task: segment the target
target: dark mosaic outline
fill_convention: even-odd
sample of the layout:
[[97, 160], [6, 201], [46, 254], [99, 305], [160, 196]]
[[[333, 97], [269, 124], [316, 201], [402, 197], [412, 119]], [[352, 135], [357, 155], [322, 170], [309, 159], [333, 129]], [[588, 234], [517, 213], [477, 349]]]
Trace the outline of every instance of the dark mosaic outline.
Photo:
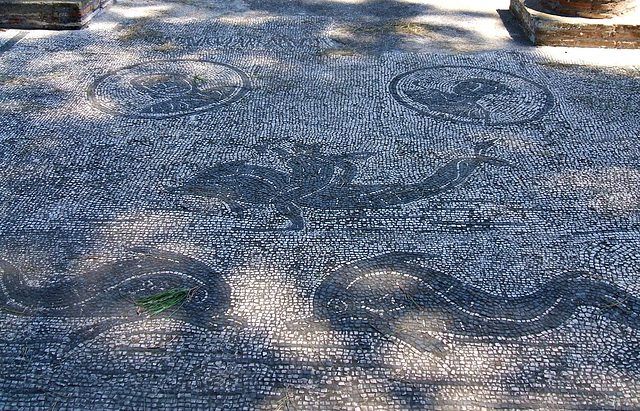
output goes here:
[[[179, 117], [191, 114], [204, 112], [229, 105], [240, 100], [248, 94], [251, 89], [251, 81], [248, 75], [240, 69], [231, 65], [212, 60], [202, 59], [168, 59], [164, 60], [151, 60], [123, 67], [109, 72], [99, 77], [93, 81], [87, 92], [87, 97], [91, 106], [105, 113], [117, 116], [123, 116], [129, 118], [136, 118], [158, 120]], [[109, 77], [122, 71], [131, 69], [131, 68], [148, 64], [178, 62], [186, 62], [188, 61], [210, 63], [227, 68], [238, 74], [243, 85], [232, 98], [219, 104], [205, 108], [200, 108], [184, 112], [159, 116], [148, 116], [137, 114], [129, 114], [110, 109], [103, 107], [97, 99], [95, 92], [100, 83]]]
[[[443, 332], [463, 337], [497, 339], [516, 338], [537, 334], [560, 327], [572, 317], [579, 307], [586, 306], [597, 307], [607, 318], [640, 331], [640, 299], [613, 284], [598, 280], [588, 273], [579, 271], [568, 271], [557, 276], [532, 293], [516, 297], [498, 296], [468, 284], [451, 275], [424, 266], [430, 257], [422, 253], [393, 252], [349, 263], [325, 277], [314, 293], [313, 300], [314, 316], [319, 320], [328, 319], [337, 330], [351, 332], [372, 331], [394, 336], [419, 349], [424, 349], [430, 344], [420, 333], [432, 331]], [[395, 320], [411, 318], [423, 320], [426, 312], [428, 321], [422, 329], [404, 329], [395, 324]], [[370, 286], [364, 291], [353, 288], [359, 280], [384, 271], [395, 272], [371, 281], [379, 293]], [[400, 286], [400, 278], [412, 280]]]
[[242, 216], [246, 208], [272, 205], [280, 215], [288, 219], [291, 223], [285, 230], [301, 230], [305, 228], [305, 220], [301, 208], [329, 210], [372, 210], [389, 208], [430, 198], [452, 190], [464, 184], [471, 175], [484, 164], [507, 166], [508, 162], [485, 155], [493, 145], [494, 141], [478, 142], [472, 155], [454, 158], [441, 165], [430, 175], [418, 181], [405, 184], [358, 184], [352, 182], [358, 171], [357, 161], [371, 157], [373, 153], [354, 152], [337, 155], [325, 155], [320, 152], [320, 146], [299, 144], [293, 154], [279, 148], [271, 148], [290, 171], [285, 172], [269, 167], [254, 165], [242, 160], [220, 163], [202, 171], [179, 187], [169, 188], [170, 192], [210, 197], [220, 200], [237, 216]]
[[0, 260], [1, 285], [0, 300], [1, 312], [8, 313], [49, 317], [80, 318], [90, 315], [102, 318], [117, 318], [122, 321], [141, 319], [136, 314], [134, 299], [172, 288], [181, 287], [199, 287], [192, 299], [185, 304], [185, 309], [175, 312], [172, 316], [183, 317], [182, 313], [188, 312], [187, 321], [197, 325], [204, 325], [214, 314], [222, 314], [228, 309], [230, 288], [223, 280], [220, 273], [197, 260], [174, 252], [137, 248], [129, 250], [137, 255], [96, 267], [83, 273], [73, 280], [59, 281], [43, 286], [30, 286], [25, 280], [24, 274], [7, 261]]
[[[514, 125], [528, 123], [539, 119], [543, 117], [552, 110], [555, 105], [555, 98], [548, 88], [524, 77], [505, 71], [482, 67], [478, 67], [462, 65], [439, 65], [437, 66], [422, 67], [399, 74], [393, 77], [388, 86], [388, 91], [395, 100], [403, 106], [421, 114], [432, 118], [461, 123], [494, 126]], [[539, 112], [532, 117], [521, 121], [488, 123], [480, 121], [458, 119], [452, 118], [450, 114], [435, 115], [429, 111], [418, 108], [418, 103], [410, 103], [398, 92], [397, 87], [398, 83], [405, 77], [417, 72], [429, 69], [437, 69], [440, 68], [465, 68], [477, 70], [485, 70], [517, 78], [531, 84], [542, 91], [546, 97], [543, 107]]]

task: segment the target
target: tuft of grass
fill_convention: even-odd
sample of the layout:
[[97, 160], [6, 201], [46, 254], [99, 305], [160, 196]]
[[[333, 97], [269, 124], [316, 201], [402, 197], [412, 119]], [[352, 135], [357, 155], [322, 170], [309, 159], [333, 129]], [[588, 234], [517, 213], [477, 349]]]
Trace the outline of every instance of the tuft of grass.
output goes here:
[[18, 315], [27, 315], [30, 313], [26, 309], [22, 311], [15, 310], [5, 306], [1, 307], [0, 306], [0, 310], [4, 311], [11, 314]]
[[197, 75], [197, 74], [193, 76], [193, 81], [196, 83], [205, 83], [207, 81], [204, 75]]
[[350, 49], [330, 49], [332, 50], [328, 50], [326, 54], [328, 55], [339, 56], [357, 56], [359, 53], [357, 51]]
[[537, 61], [536, 63], [539, 65], [556, 68], [572, 68], [577, 66], [574, 64], [563, 63], [551, 61]]
[[177, 306], [176, 311], [183, 304], [190, 299], [199, 287], [195, 287], [191, 288], [174, 288], [152, 295], [135, 300], [135, 303], [138, 308], [138, 315], [145, 312], [151, 315], [156, 315], [170, 308]]
[[382, 24], [362, 25], [350, 26], [345, 29], [351, 33], [374, 34], [398, 34], [411, 35], [423, 37], [427, 37], [431, 36], [434, 30], [433, 26], [426, 24], [411, 22], [394, 22], [392, 23]]
[[119, 30], [118, 39], [124, 42], [131, 43], [137, 41], [146, 41], [152, 43], [163, 43], [164, 37], [158, 30], [149, 27], [149, 19], [142, 19], [128, 26], [118, 25], [117, 28]]
[[10, 85], [25, 84], [29, 84], [31, 80], [27, 77], [13, 77], [3, 76], [1, 77], [0, 78], [0, 85]]
[[173, 42], [170, 41], [163, 44], [156, 46], [153, 48], [155, 51], [164, 52], [176, 51], [180, 48], [179, 45]]
[[282, 411], [289, 410], [291, 403], [291, 396], [289, 391], [287, 390], [282, 398], [280, 398], [276, 404], [276, 411]]
[[400, 23], [392, 24], [389, 30], [399, 34], [406, 34], [418, 36], [422, 37], [426, 37], [430, 36], [433, 30], [432, 26], [424, 24], [409, 22], [404, 23]]
[[328, 48], [330, 49], [325, 49], [318, 52], [314, 53], [315, 56], [324, 57], [347, 57], [362, 56], [362, 54], [354, 49], [342, 48]]

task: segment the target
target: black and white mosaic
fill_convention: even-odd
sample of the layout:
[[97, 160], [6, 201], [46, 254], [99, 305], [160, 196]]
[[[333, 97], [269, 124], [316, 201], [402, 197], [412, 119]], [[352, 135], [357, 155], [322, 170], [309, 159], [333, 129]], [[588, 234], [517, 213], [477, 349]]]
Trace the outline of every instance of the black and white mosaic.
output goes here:
[[247, 94], [250, 88], [249, 80], [246, 74], [239, 69], [222, 63], [202, 60], [183, 60], [156, 61], [129, 66], [97, 79], [89, 90], [89, 99], [94, 107], [111, 114], [156, 119], [172, 117], [208, 110], [235, 102]]
[[428, 345], [417, 338], [420, 332], [437, 331], [463, 336], [482, 338], [513, 338], [539, 333], [562, 326], [583, 306], [598, 307], [606, 317], [635, 329], [640, 329], [640, 299], [607, 282], [596, 280], [587, 272], [568, 272], [557, 276], [533, 293], [513, 298], [505, 298], [468, 285], [451, 275], [428, 268], [428, 256], [414, 253], [391, 253], [349, 264], [325, 278], [314, 296], [314, 312], [320, 318], [329, 318], [333, 324], [343, 330], [357, 331], [369, 326], [372, 332], [382, 332], [393, 335], [416, 347]]
[[521, 123], [538, 119], [551, 109], [554, 100], [549, 90], [543, 86], [517, 75], [497, 70], [477, 67], [459, 66], [436, 66], [413, 70], [393, 77], [389, 87], [392, 96], [403, 105], [420, 113], [448, 120], [489, 125], [499, 125]]
[[[335, 410], [530, 409], [640, 409], [640, 203], [638, 194], [640, 146], [640, 80], [635, 72], [542, 61], [539, 48], [467, 54], [440, 47], [464, 30], [431, 26], [425, 18], [441, 17], [439, 8], [416, 3], [314, 1], [296, 5], [279, 0], [149, 1], [120, 0], [83, 30], [72, 32], [1, 32], [0, 85], [0, 409]], [[135, 299], [178, 287], [194, 289], [189, 301], [156, 315], [138, 311]], [[470, 7], [487, 8], [486, 2], [468, 2]], [[466, 46], [458, 37], [447, 44]], [[479, 14], [485, 20], [497, 7]]]
[[241, 161], [220, 164], [201, 172], [175, 191], [190, 194], [209, 196], [222, 201], [237, 215], [242, 215], [244, 207], [274, 205], [278, 213], [290, 220], [287, 230], [302, 230], [305, 225], [301, 208], [313, 208], [327, 210], [361, 210], [386, 208], [422, 200], [456, 188], [464, 183], [468, 177], [484, 164], [504, 167], [507, 163], [483, 154], [492, 147], [492, 142], [478, 143], [477, 153], [469, 156], [453, 159], [439, 166], [432, 175], [423, 180], [404, 184], [378, 184], [366, 185], [353, 183], [358, 171], [357, 161], [371, 157], [375, 153], [350, 153], [339, 155], [322, 155], [319, 145], [297, 145], [293, 154], [279, 148], [274, 149], [288, 169], [288, 173], [275, 169], [254, 165]]
[[136, 299], [172, 288], [193, 288], [198, 290], [186, 304], [191, 314], [190, 321], [196, 324], [205, 324], [218, 314], [225, 313], [229, 304], [229, 287], [222, 280], [220, 275], [202, 263], [194, 259], [171, 252], [142, 249], [133, 249], [134, 257], [101, 266], [80, 275], [75, 279], [36, 286], [29, 285], [23, 273], [9, 262], [0, 260], [0, 269], [2, 273], [2, 294], [0, 301], [4, 308], [10, 312], [44, 316], [53, 316], [68, 318], [86, 316], [89, 312], [101, 317], [120, 318], [124, 320], [138, 320], [135, 309], [131, 304]]

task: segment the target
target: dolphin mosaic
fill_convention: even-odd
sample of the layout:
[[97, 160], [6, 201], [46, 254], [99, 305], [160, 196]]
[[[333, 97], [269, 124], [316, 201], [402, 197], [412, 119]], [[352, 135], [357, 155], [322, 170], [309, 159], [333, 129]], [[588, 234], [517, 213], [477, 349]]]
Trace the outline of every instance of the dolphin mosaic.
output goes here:
[[182, 186], [171, 190], [173, 192], [200, 195], [215, 198], [225, 203], [235, 214], [241, 215], [247, 207], [273, 205], [279, 213], [291, 222], [285, 230], [300, 230], [306, 227], [301, 208], [310, 208], [326, 210], [381, 209], [418, 201], [452, 190], [464, 183], [471, 174], [484, 164], [503, 166], [506, 162], [488, 156], [484, 153], [492, 146], [492, 142], [479, 143], [473, 155], [453, 159], [442, 165], [431, 175], [422, 180], [407, 184], [360, 184], [352, 182], [358, 171], [355, 161], [366, 159], [374, 154], [364, 152], [339, 155], [322, 155], [318, 145], [297, 145], [293, 154], [280, 149], [274, 150], [288, 167], [288, 172], [251, 164], [245, 161], [235, 161], [218, 164], [199, 173]]

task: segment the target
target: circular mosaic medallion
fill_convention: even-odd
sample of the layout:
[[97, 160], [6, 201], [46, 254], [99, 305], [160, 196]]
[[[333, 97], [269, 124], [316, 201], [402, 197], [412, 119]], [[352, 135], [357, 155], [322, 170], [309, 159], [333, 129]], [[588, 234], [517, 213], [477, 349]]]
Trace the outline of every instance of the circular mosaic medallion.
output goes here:
[[530, 121], [540, 117], [550, 110], [553, 105], [553, 98], [548, 89], [525, 78], [497, 70], [463, 66], [437, 66], [405, 72], [393, 78], [389, 86], [390, 92], [395, 99], [405, 106], [423, 114], [454, 121], [492, 125], [514, 124]]
[[207, 110], [237, 101], [248, 92], [250, 83], [247, 75], [238, 69], [222, 63], [199, 60], [167, 60], [144, 63], [126, 67], [106, 75], [96, 80], [89, 91], [89, 98], [92, 105], [107, 113], [126, 116], [158, 119], [178, 116]]

